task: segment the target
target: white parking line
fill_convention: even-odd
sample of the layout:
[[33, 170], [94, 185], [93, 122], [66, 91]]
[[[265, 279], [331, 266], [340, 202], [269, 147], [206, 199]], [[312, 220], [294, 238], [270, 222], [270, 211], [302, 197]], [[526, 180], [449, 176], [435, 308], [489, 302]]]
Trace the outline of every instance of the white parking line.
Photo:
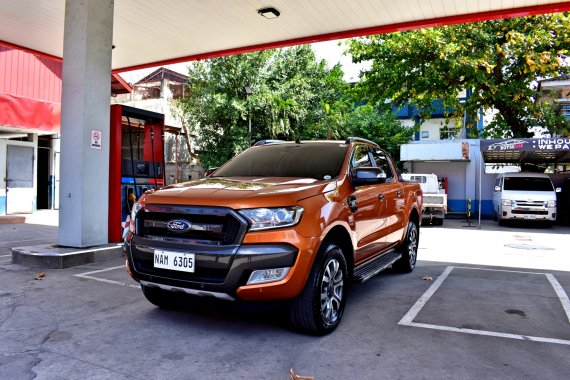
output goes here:
[[567, 294], [566, 293], [560, 284], [554, 276], [550, 274], [546, 274], [546, 276], [549, 281], [553, 287], [557, 295], [560, 300], [568, 318], [569, 323], [570, 321], [570, 301]]
[[457, 268], [475, 270], [482, 270], [503, 272], [533, 274], [545, 275], [554, 289], [570, 321], [570, 302], [567, 295], [562, 287], [553, 275], [545, 273], [526, 272], [490, 269], [484, 268], [477, 268], [448, 266], [441, 275], [426, 291], [398, 323], [399, 325], [439, 330], [464, 333], [476, 335], [489, 336], [538, 342], [570, 345], [570, 340], [566, 340], [513, 334], [489, 331], [460, 328], [422, 323], [418, 323], [413, 321], [425, 305], [449, 275], [453, 269]]
[[91, 276], [93, 274], [105, 272], [118, 269], [123, 269], [126, 267], [123, 265], [115, 267], [100, 270], [92, 271], [74, 275], [76, 277], [85, 278], [97, 281], [102, 282], [118, 285], [131, 287], [139, 289], [141, 287], [137, 285], [128, 284], [117, 281]]
[[8, 255], [0, 255], [0, 258], [6, 257], [10, 257], [13, 255], [10, 254]]

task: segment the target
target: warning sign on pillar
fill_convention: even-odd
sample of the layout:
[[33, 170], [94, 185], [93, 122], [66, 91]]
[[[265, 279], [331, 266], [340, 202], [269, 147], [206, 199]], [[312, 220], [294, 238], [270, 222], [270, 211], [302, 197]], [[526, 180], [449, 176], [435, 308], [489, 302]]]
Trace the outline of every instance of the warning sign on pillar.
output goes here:
[[91, 130], [91, 148], [96, 149], [100, 149], [102, 148], [101, 141], [101, 131]]

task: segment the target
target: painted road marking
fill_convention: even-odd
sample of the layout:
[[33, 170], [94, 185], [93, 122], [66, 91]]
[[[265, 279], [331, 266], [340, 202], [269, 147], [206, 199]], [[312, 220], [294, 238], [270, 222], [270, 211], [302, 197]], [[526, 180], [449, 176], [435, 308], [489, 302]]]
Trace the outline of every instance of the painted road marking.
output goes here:
[[455, 268], [461, 269], [480, 270], [515, 273], [532, 274], [545, 275], [550, 283], [553, 287], [570, 321], [570, 302], [568, 296], [562, 287], [553, 275], [547, 273], [527, 272], [478, 268], [448, 266], [435, 282], [426, 291], [398, 323], [399, 325], [463, 333], [478, 335], [513, 339], [566, 345], [570, 345], [570, 340], [557, 339], [513, 334], [482, 330], [460, 328], [414, 322], [414, 320], [425, 305], [446, 279]]
[[569, 322], [570, 324], [570, 301], [567, 294], [566, 293], [560, 284], [554, 276], [550, 274], [546, 274], [546, 276], [549, 281], [553, 287], [558, 297], [562, 304], [564, 310], [565, 310]]
[[108, 268], [100, 270], [92, 271], [74, 275], [76, 277], [84, 278], [102, 282], [118, 285], [131, 287], [139, 289], [140, 287], [139, 285], [135, 285], [123, 283], [118, 281], [110, 280], [94, 276], [90, 276], [93, 274], [105, 272], [118, 269], [125, 269], [125, 265], [121, 265], [116, 267]]

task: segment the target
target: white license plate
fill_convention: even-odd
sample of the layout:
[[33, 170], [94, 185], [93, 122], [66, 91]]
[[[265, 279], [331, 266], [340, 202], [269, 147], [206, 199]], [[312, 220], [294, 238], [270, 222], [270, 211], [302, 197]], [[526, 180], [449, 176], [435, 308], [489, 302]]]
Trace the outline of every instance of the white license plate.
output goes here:
[[195, 253], [187, 253], [168, 251], [158, 250], [154, 250], [154, 267], [157, 268], [181, 271], [194, 273], [195, 269]]
[[532, 215], [524, 215], [524, 219], [536, 219], [536, 216]]

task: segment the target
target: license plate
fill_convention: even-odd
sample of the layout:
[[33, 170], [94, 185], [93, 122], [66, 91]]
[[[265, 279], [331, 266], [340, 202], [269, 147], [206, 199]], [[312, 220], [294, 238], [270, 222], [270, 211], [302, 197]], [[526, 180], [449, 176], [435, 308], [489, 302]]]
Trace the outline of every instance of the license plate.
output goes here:
[[195, 270], [195, 253], [187, 253], [168, 251], [158, 250], [154, 250], [154, 267], [157, 268], [172, 270], [188, 272], [193, 273]]
[[536, 219], [536, 216], [532, 215], [526, 215], [525, 214], [524, 219]]

